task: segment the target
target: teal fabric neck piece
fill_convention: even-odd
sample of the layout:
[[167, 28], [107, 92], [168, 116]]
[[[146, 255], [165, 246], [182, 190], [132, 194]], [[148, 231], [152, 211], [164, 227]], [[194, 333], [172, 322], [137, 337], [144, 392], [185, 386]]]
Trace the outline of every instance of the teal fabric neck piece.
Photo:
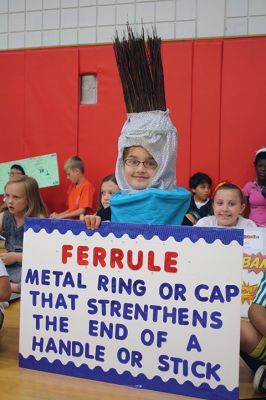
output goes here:
[[131, 194], [124, 194], [120, 192], [117, 193], [112, 196], [110, 201], [111, 209], [111, 221], [114, 222], [133, 223], [150, 224], [157, 224], [180, 225], [189, 206], [191, 196], [189, 191], [180, 187], [176, 187], [175, 190], [147, 189]]

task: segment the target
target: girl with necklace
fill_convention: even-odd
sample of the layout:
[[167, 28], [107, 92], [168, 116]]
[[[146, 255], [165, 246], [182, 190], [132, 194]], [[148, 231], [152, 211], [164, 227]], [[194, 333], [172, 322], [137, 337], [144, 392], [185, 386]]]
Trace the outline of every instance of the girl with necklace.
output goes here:
[[246, 197], [249, 208], [249, 213], [248, 218], [252, 220], [260, 227], [266, 227], [266, 146], [257, 150], [254, 162], [257, 177], [254, 181], [249, 182], [244, 186], [243, 191]]

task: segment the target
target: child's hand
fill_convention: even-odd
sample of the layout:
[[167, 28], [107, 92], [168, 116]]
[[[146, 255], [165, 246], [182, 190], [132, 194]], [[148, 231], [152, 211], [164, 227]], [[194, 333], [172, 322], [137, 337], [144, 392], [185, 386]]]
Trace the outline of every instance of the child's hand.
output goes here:
[[80, 220], [84, 222], [89, 229], [93, 230], [98, 229], [101, 223], [101, 217], [100, 217], [96, 215], [85, 215], [87, 216], [81, 215], [80, 218]]
[[49, 218], [54, 219], [60, 219], [60, 214], [59, 214], [55, 212], [54, 212], [50, 214]]
[[0, 254], [0, 258], [6, 266], [10, 265], [16, 262], [20, 262], [19, 258], [21, 258], [21, 253], [11, 252], [5, 252]]
[[197, 221], [192, 214], [189, 213], [185, 215], [190, 222], [194, 225], [195, 225]]

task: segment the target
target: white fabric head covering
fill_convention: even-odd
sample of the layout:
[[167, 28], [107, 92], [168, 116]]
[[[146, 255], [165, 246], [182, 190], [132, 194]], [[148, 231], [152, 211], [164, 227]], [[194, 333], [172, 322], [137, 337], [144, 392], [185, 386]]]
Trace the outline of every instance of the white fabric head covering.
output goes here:
[[263, 148], [258, 149], [255, 154], [256, 156], [262, 152], [266, 152], [266, 147], [261, 147]]
[[164, 111], [151, 111], [128, 114], [127, 119], [123, 127], [118, 143], [118, 156], [116, 166], [116, 177], [118, 185], [122, 193], [128, 194], [137, 192], [138, 190], [133, 189], [127, 182], [124, 175], [124, 170], [123, 155], [124, 149], [133, 146], [141, 146], [147, 150], [154, 158], [158, 165], [155, 175], [151, 179], [147, 188], [155, 188], [169, 190], [174, 190], [176, 183], [176, 169], [177, 147], [177, 131], [172, 122], [169, 116], [169, 110]]

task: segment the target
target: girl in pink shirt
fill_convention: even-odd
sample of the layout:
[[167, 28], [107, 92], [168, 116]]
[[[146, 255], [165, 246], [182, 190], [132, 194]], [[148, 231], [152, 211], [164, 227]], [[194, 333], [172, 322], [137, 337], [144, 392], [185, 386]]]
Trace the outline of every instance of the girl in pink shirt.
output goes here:
[[249, 213], [248, 218], [254, 221], [258, 225], [256, 226], [266, 227], [266, 147], [259, 149], [256, 153], [254, 164], [257, 176], [256, 179], [246, 184], [243, 189], [244, 195], [246, 196], [249, 209]]

